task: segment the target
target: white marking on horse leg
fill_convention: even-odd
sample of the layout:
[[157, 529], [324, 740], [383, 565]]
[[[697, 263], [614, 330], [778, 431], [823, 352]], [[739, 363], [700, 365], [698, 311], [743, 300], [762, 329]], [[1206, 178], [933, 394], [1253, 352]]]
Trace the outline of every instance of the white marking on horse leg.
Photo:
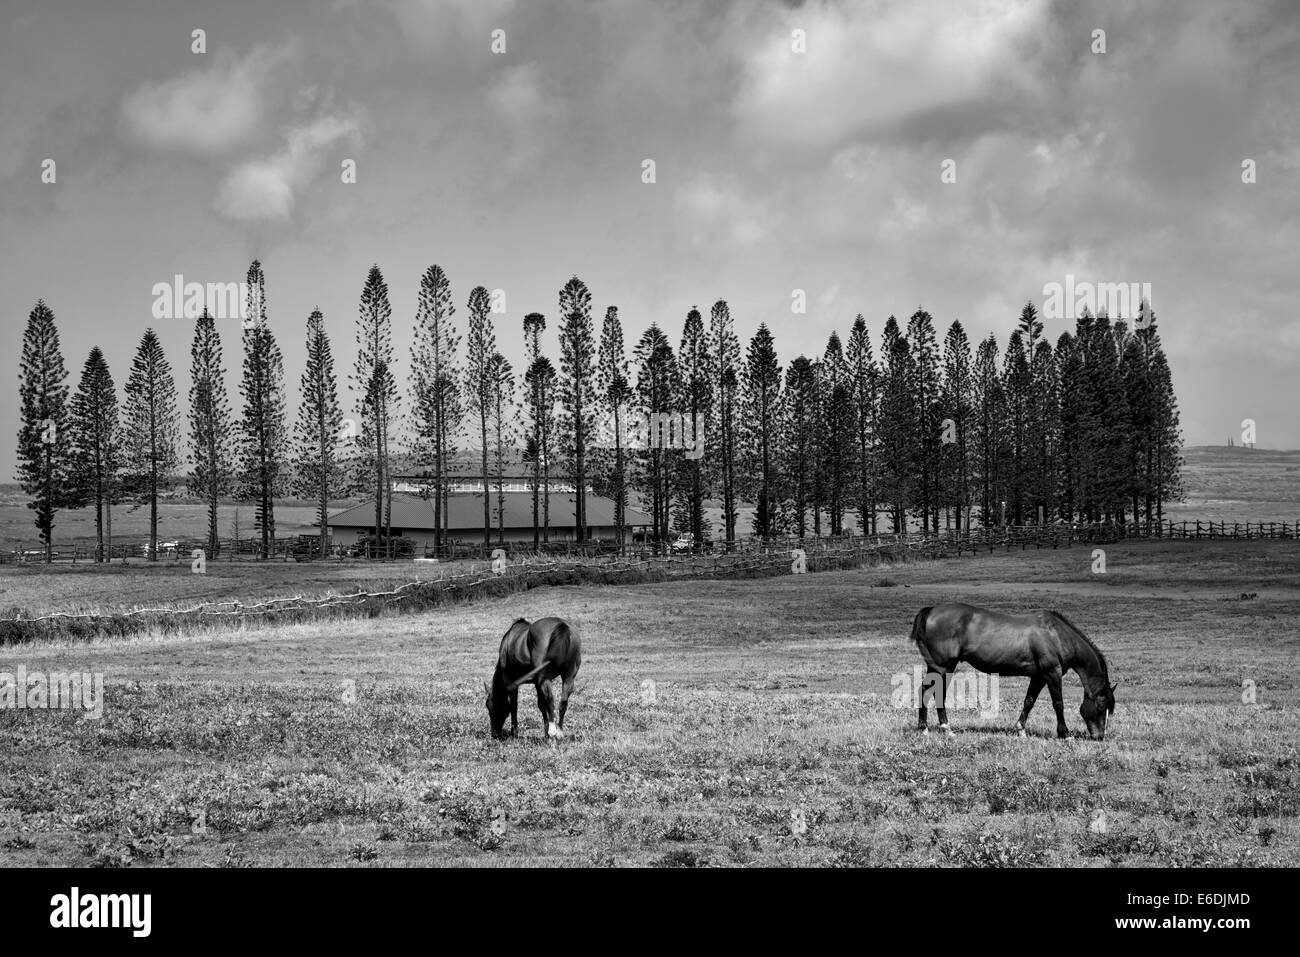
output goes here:
[[1023, 738], [1027, 737], [1027, 733], [1024, 726], [1020, 726], [1018, 729], [1018, 737]]
[[921, 729], [921, 734], [924, 735], [928, 735], [930, 734], [929, 729], [930, 728], [926, 727]]
[[547, 738], [556, 738], [562, 736], [556, 724], [552, 722], [548, 722], [547, 727]]
[[954, 736], [954, 732], [948, 724], [943, 724], [939, 727], [949, 736]]

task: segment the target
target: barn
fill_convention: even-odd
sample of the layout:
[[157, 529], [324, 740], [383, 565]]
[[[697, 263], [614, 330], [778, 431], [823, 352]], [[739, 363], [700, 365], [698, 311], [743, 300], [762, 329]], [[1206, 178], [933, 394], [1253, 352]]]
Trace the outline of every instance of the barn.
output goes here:
[[[493, 541], [532, 544], [534, 538], [533, 497], [530, 477], [511, 476], [502, 480], [502, 521], [505, 534], [498, 536], [498, 500], [496, 480], [489, 481], [488, 503]], [[420, 494], [423, 486], [419, 477], [396, 477], [393, 484], [391, 522], [392, 534], [412, 540], [418, 552], [434, 547], [434, 512], [432, 499]], [[449, 488], [448, 513], [444, 518], [444, 542], [472, 545], [483, 542], [484, 506], [483, 481], [457, 478]], [[366, 502], [331, 515], [328, 528], [335, 544], [345, 547], [374, 532], [375, 503]], [[575, 542], [575, 494], [570, 486], [553, 484], [549, 497], [549, 542]], [[586, 498], [587, 540], [610, 543], [616, 539], [613, 500], [588, 492]], [[649, 516], [632, 506], [625, 508], [625, 535], [629, 541], [651, 524]], [[539, 494], [539, 515], [547, 497]]]

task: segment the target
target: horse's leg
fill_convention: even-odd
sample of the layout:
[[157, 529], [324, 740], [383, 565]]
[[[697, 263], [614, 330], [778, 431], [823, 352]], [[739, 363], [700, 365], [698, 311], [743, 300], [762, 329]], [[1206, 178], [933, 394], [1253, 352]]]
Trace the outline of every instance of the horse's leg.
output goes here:
[[556, 737], [555, 716], [554, 702], [550, 682], [546, 681], [538, 681], [536, 686], [537, 690], [538, 706], [542, 714], [546, 738]]
[[924, 734], [928, 734], [928, 718], [926, 700], [927, 696], [937, 684], [938, 670], [927, 660], [926, 665], [926, 673], [921, 685], [918, 705], [918, 729]]
[[562, 734], [563, 731], [565, 716], [567, 710], [568, 702], [573, 690], [575, 682], [575, 675], [568, 675], [563, 681], [559, 706], [558, 727]]
[[1019, 734], [1025, 736], [1027, 719], [1045, 683], [1045, 678], [1041, 676], [1033, 676], [1031, 680], [1024, 701], [1023, 708], [1018, 720]]
[[946, 707], [946, 695], [951, 683], [951, 677], [955, 671], [955, 667], [944, 671], [940, 676], [940, 680], [935, 691], [940, 729], [950, 735], [954, 734], [948, 722]]
[[1069, 730], [1065, 720], [1062, 690], [1062, 675], [1059, 669], [1054, 669], [1046, 674], [1046, 681], [1057, 718], [1057, 738], [1065, 738], [1069, 736]]
[[517, 737], [517, 717], [518, 695], [518, 690], [517, 688], [510, 691], [509, 696], [509, 702], [511, 722], [511, 737]]

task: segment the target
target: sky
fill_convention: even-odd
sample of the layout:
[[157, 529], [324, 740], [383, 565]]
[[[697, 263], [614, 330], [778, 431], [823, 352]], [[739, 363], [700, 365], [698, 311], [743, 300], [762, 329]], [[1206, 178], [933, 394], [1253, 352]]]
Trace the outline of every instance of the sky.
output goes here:
[[[270, 322], [283, 351], [292, 416], [310, 312], [323, 310], [342, 384], [354, 361], [357, 303], [369, 266], [379, 264], [390, 288], [398, 378], [407, 360], [420, 276], [434, 262], [449, 274], [461, 333], [472, 287], [503, 290], [505, 311], [494, 316], [501, 350], [520, 367], [524, 314], [547, 315], [546, 350], [555, 354], [558, 290], [575, 273], [590, 287], [597, 329], [607, 306], [618, 305], [629, 349], [653, 321], [677, 343], [687, 311], [726, 298], [743, 344], [767, 322], [783, 361], [820, 352], [863, 313], [877, 347], [884, 320], [926, 308], [941, 333], [959, 319], [974, 343], [993, 332], [1004, 345], [1026, 300], [1043, 307], [1050, 283], [1147, 283], [1171, 366], [1187, 445], [1226, 444], [1252, 418], [1260, 448], [1300, 448], [1295, 372], [1300, 338], [1300, 2], [982, 0], [978, 2], [589, 2], [585, 0], [234, 0], [0, 1], [0, 304], [11, 398], [0, 403], [1, 476], [14, 474], [19, 340], [38, 297], [54, 310], [73, 387], [91, 347], [102, 347], [120, 388], [145, 328], [157, 330], [186, 403], [192, 319], [154, 317], [155, 283], [242, 281], [252, 258], [264, 266]], [[239, 320], [220, 325], [237, 396]], [[1047, 318], [1052, 342], [1074, 320]], [[797, 289], [807, 295], [806, 313], [792, 311]]]

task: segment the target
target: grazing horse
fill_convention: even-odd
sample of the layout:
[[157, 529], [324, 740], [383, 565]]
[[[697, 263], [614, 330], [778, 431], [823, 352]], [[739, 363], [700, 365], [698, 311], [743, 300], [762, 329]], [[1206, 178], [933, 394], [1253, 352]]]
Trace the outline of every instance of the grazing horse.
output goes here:
[[[501, 640], [498, 660], [491, 684], [485, 682], [486, 702], [493, 738], [502, 738], [506, 714], [511, 718], [510, 737], [517, 735], [518, 688], [525, 683], [535, 684], [538, 703], [548, 738], [562, 737], [565, 714], [581, 662], [581, 644], [577, 633], [562, 618], [546, 617], [531, 623], [521, 617], [512, 623]], [[562, 677], [562, 689], [557, 718], [554, 698], [550, 683], [556, 677]]]
[[1106, 660], [1100, 649], [1061, 613], [1042, 610], [1025, 615], [1010, 615], [962, 603], [948, 603], [921, 609], [914, 619], [911, 636], [928, 668], [918, 711], [918, 727], [928, 734], [925, 698], [929, 689], [935, 689], [940, 727], [950, 734], [944, 700], [949, 677], [963, 660], [982, 672], [1004, 676], [1026, 676], [1031, 679], [1018, 722], [1019, 733], [1024, 737], [1026, 720], [1044, 684], [1048, 686], [1057, 718], [1057, 736], [1063, 738], [1069, 734], [1064, 715], [1061, 678], [1069, 669], [1078, 672], [1085, 693], [1080, 711], [1091, 739], [1103, 740], [1107, 715], [1114, 712], [1116, 684], [1110, 684]]

